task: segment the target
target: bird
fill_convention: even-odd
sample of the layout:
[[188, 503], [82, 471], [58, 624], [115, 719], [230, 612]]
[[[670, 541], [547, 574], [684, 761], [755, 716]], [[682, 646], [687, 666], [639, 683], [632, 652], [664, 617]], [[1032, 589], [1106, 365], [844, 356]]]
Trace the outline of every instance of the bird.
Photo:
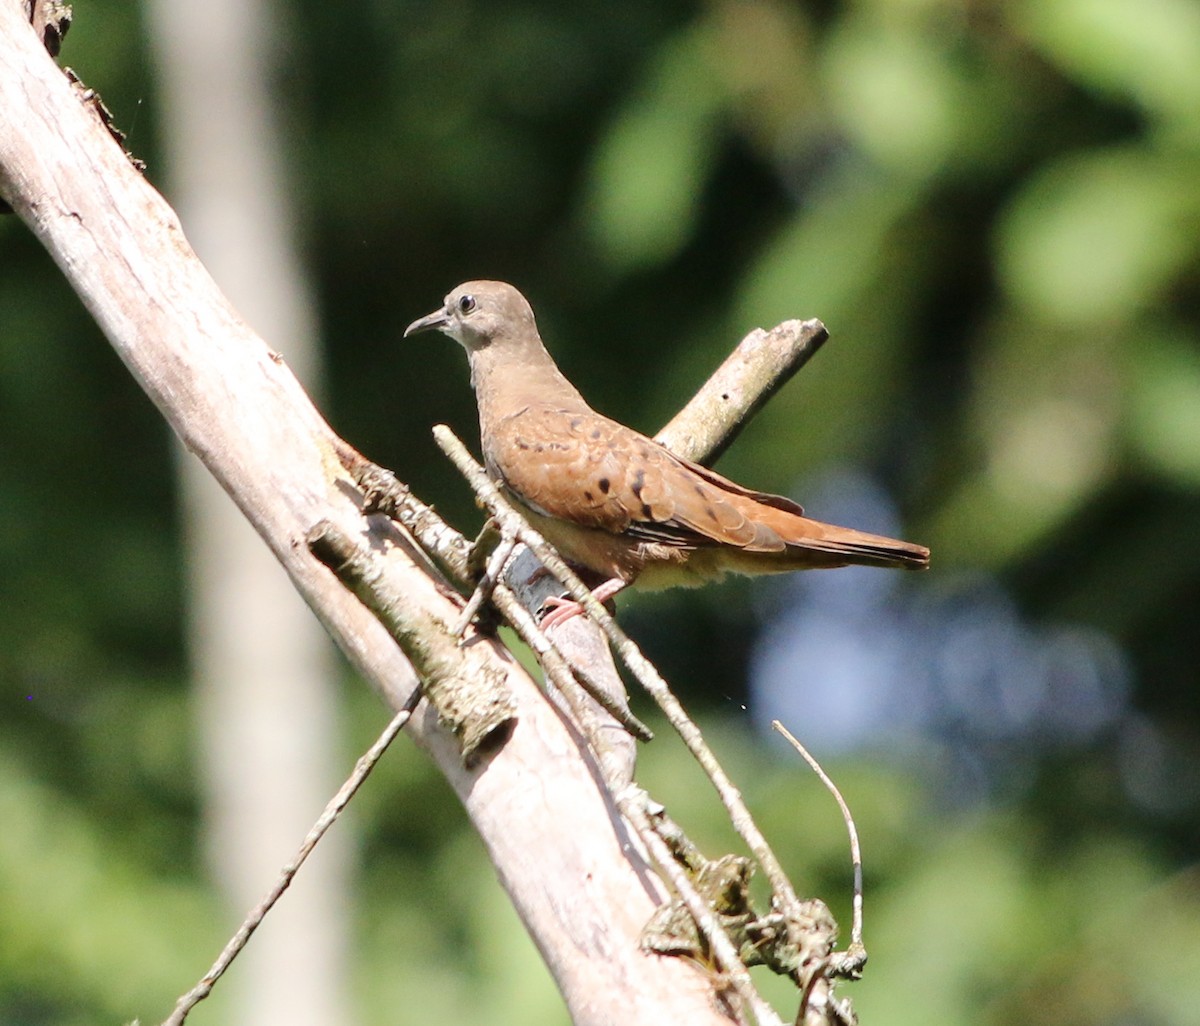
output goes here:
[[[656, 441], [593, 410], [557, 366], [541, 339], [531, 305], [514, 286], [501, 281], [475, 280], [459, 285], [446, 296], [442, 307], [408, 325], [403, 337], [436, 330], [457, 341], [466, 350], [479, 416], [482, 454], [487, 472], [531, 524], [570, 563], [582, 569], [596, 599], [606, 601], [636, 581], [639, 590], [702, 585], [730, 573], [754, 575], [851, 565], [914, 569], [927, 569], [930, 553], [927, 547], [810, 519], [792, 499], [747, 488], [677, 454]], [[578, 602], [551, 599], [541, 624], [546, 629], [581, 613]]]

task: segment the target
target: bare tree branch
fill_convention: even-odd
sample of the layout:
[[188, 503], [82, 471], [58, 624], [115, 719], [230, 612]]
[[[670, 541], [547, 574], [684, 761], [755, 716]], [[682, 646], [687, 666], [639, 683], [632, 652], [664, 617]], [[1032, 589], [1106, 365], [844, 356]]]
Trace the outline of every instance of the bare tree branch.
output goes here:
[[[203, 461], [248, 518], [349, 658], [398, 710], [417, 684], [411, 666], [376, 618], [308, 550], [304, 538], [323, 519], [375, 547], [379, 567], [427, 621], [452, 626], [462, 609], [399, 528], [363, 520], [359, 490], [341, 465], [341, 444], [278, 355], [247, 327], [195, 257], [173, 212], [137, 171], [94, 112], [44, 50], [16, 0], [0, 0], [0, 194], [43, 242], [118, 353], [191, 452]], [[504, 681], [517, 707], [517, 725], [502, 750], [466, 768], [456, 743], [422, 702], [408, 729], [437, 763], [463, 803], [522, 919], [542, 952], [576, 1024], [720, 1023], [729, 1021], [713, 1000], [713, 982], [682, 961], [648, 954], [638, 948], [639, 935], [663, 894], [629, 839], [583, 740], [570, 730], [515, 661], [486, 638], [473, 643]]]
[[819, 320], [788, 320], [769, 330], [755, 328], [745, 337], [684, 408], [655, 436], [656, 440], [681, 456], [707, 466], [715, 462], [759, 409], [815, 354], [829, 336], [824, 326]]

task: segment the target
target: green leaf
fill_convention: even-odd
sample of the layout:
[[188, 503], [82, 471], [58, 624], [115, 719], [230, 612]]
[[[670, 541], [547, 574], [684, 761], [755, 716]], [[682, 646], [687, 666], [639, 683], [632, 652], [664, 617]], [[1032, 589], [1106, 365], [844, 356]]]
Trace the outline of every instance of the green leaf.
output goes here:
[[586, 229], [607, 262], [617, 270], [627, 270], [660, 264], [674, 256], [693, 234], [704, 179], [717, 143], [716, 120], [727, 100], [726, 91], [707, 58], [702, 34], [692, 31], [667, 43], [651, 70], [645, 87], [632, 97], [600, 141], [592, 166], [585, 204]]
[[1157, 337], [1140, 339], [1132, 373], [1129, 401], [1128, 429], [1130, 442], [1147, 462], [1165, 476], [1189, 487], [1200, 487], [1200, 357], [1194, 339]]
[[1010, 16], [1017, 29], [1068, 74], [1085, 84], [1114, 95], [1131, 99], [1194, 142], [1200, 141], [1200, 121], [1195, 114], [1200, 107], [1200, 6], [1192, 0], [1142, 0], [1134, 4], [1124, 0], [1031, 0], [1016, 7]]
[[1114, 150], [1064, 158], [1035, 176], [1010, 204], [1000, 223], [998, 234], [998, 270], [1001, 281], [1017, 302], [1053, 321], [1083, 323], [1130, 319], [1156, 300], [1189, 266], [1197, 250], [1197, 197], [1194, 184], [1200, 174], [1200, 163], [1159, 158], [1133, 150]]

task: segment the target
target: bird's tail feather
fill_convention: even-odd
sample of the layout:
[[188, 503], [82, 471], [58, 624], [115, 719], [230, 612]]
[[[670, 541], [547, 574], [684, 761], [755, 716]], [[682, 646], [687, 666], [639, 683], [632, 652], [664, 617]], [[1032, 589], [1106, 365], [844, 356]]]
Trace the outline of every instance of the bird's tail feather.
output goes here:
[[922, 570], [928, 568], [930, 553], [928, 548], [916, 544], [822, 523], [804, 518], [810, 528], [798, 537], [784, 535], [785, 545], [811, 552], [827, 553], [843, 564]]

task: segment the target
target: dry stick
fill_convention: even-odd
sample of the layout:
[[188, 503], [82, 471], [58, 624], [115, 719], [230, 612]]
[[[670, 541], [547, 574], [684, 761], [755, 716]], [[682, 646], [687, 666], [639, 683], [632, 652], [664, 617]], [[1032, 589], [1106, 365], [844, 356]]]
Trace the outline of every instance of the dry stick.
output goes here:
[[[573, 667], [547, 637], [522, 601], [502, 580], [518, 544], [517, 536], [505, 534], [489, 558], [486, 569], [453, 629], [461, 645], [465, 643], [465, 632], [480, 608], [489, 598], [517, 633], [536, 654], [549, 680], [569, 704], [578, 726], [582, 727], [589, 721], [586, 709], [579, 699], [578, 691], [586, 693], [618, 723], [637, 739], [647, 742], [653, 739], [653, 733], [624, 706], [616, 696], [611, 695], [587, 676], [582, 667]], [[619, 785], [615, 779], [610, 782], [616, 790]], [[605, 756], [604, 752], [597, 750], [597, 756]], [[602, 764], [607, 764], [607, 758], [601, 758]]]
[[840, 791], [815, 758], [778, 720], [772, 720], [772, 727], [784, 737], [805, 760], [836, 800], [842, 813], [850, 841], [854, 877], [853, 916], [851, 942], [846, 955], [857, 955], [865, 962], [865, 950], [862, 939], [863, 899], [863, 876], [861, 852], [857, 829], [849, 807]]
[[453, 628], [452, 632], [462, 643], [466, 630], [485, 601], [490, 597], [502, 575], [516, 547], [516, 539], [510, 537], [502, 540], [490, 557], [483, 575]]
[[614, 698], [592, 684], [585, 674], [576, 672], [540, 628], [532, 614], [523, 606], [507, 586], [500, 584], [496, 587], [493, 597], [498, 608], [518, 634], [541, 659], [542, 666], [558, 689], [568, 695], [576, 687], [581, 688], [619, 723], [640, 740], [647, 742], [654, 739], [652, 731], [627, 709], [621, 706]]
[[765, 402], [810, 360], [828, 338], [828, 332], [818, 319], [785, 321], [769, 330], [757, 328], [748, 333], [679, 413], [654, 438], [676, 454], [706, 466], [715, 462]]
[[621, 629], [590, 590], [558, 555], [506, 500], [450, 429], [444, 425], [434, 427], [434, 437], [484, 503], [503, 531], [515, 534], [531, 549], [605, 633], [620, 657], [654, 699], [712, 782], [729, 814], [733, 825], [763, 869], [771, 885], [774, 901], [785, 910], [793, 909], [800, 903], [779, 861], [753, 820], [740, 795], [703, 739], [699, 729], [688, 716], [659, 673]]
[[493, 594], [493, 602], [519, 636], [537, 656], [548, 678], [577, 711], [573, 696], [577, 688], [581, 688], [622, 726], [641, 741], [648, 742], [654, 738], [652, 731], [628, 710], [624, 708], [610, 695], [596, 687], [572, 666], [540, 628], [533, 616], [506, 585], [499, 584]]
[[291, 882], [316, 845], [336, 820], [397, 735], [408, 722], [421, 697], [419, 686], [371, 747], [357, 762], [352, 773], [323, 811], [294, 857], [282, 870], [280, 876], [270, 891], [247, 917], [211, 967], [194, 988], [179, 998], [173, 1011], [161, 1026], [181, 1026], [194, 1006], [209, 996], [214, 985], [226, 971]]
[[401, 526], [418, 542], [417, 548], [437, 559], [449, 574], [465, 584], [470, 578], [471, 545], [461, 533], [446, 523], [432, 507], [417, 499], [408, 486], [400, 481], [393, 472], [370, 461], [340, 437], [336, 442], [339, 461], [363, 493], [365, 502], [364, 514], [380, 513]]
[[648, 796], [641, 788], [629, 788], [616, 799], [623, 816], [634, 826], [659, 870], [682, 900], [695, 921], [702, 935], [708, 939], [711, 950], [730, 985], [753, 1013], [760, 1026], [781, 1026], [781, 1019], [758, 993], [746, 967], [728, 935], [705, 900], [698, 892], [652, 823], [646, 807]]

